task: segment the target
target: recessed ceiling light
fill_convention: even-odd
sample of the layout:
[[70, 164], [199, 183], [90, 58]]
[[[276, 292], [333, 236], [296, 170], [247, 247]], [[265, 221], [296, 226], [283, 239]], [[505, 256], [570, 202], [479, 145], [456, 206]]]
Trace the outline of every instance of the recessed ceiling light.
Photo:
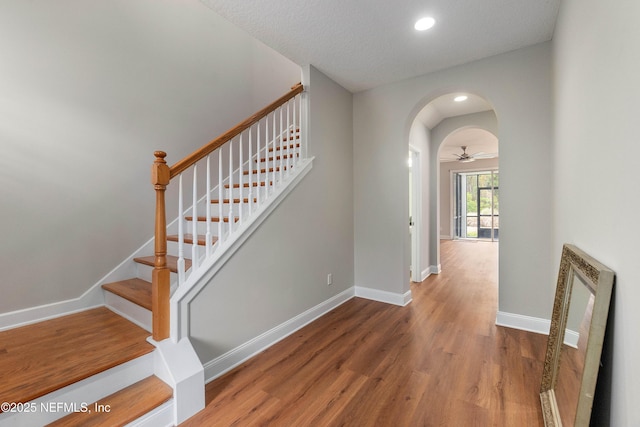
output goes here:
[[461, 96], [456, 96], [454, 99], [455, 102], [462, 102], [467, 100], [468, 98], [468, 96], [466, 95], [459, 95]]
[[431, 28], [435, 25], [435, 19], [431, 17], [425, 17], [420, 19], [415, 23], [414, 28], [419, 31], [424, 31]]

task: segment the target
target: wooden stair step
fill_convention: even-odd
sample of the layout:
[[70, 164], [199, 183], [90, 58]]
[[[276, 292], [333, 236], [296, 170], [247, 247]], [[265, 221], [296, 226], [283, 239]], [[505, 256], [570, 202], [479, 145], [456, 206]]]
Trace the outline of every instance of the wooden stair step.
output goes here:
[[[205, 216], [198, 216], [197, 219], [198, 222], [206, 222], [206, 220], [207, 220]], [[220, 218], [216, 216], [217, 217], [211, 217], [211, 222], [220, 222]], [[188, 221], [193, 221], [193, 217], [192, 216], [188, 216], [184, 218]], [[229, 222], [229, 218], [224, 216], [223, 221], [223, 222], [227, 223]], [[234, 217], [234, 222], [235, 222], [239, 221], [239, 217]]]
[[[134, 261], [141, 264], [153, 267], [155, 267], [155, 256], [149, 256], [143, 257], [134, 258]], [[177, 273], [178, 271], [177, 267], [178, 257], [167, 255], [167, 268], [172, 272]], [[190, 259], [185, 259], [185, 266], [187, 270], [190, 268], [192, 263]]]
[[68, 427], [83, 426], [102, 427], [123, 426], [135, 420], [171, 399], [174, 390], [155, 376], [151, 376], [89, 405], [87, 412], [77, 412], [66, 416], [50, 424], [49, 427]]
[[[293, 135], [287, 138], [284, 138], [283, 141], [293, 141], [297, 139], [300, 139], [300, 135]], [[300, 144], [295, 144], [299, 147], [300, 147]], [[291, 148], [293, 148], [293, 144], [291, 144]], [[276, 148], [276, 150], [279, 150], [279, 148]], [[270, 149], [269, 151], [271, 151]]]
[[102, 285], [102, 288], [110, 292], [136, 304], [148, 310], [152, 311], [151, 287], [151, 283], [142, 279], [134, 278]]
[[[241, 184], [239, 183], [233, 184], [233, 188], [240, 188], [242, 184], [242, 188], [250, 188], [251, 186], [256, 187], [260, 186], [263, 187], [267, 184], [263, 181], [261, 182], [254, 182], [250, 185], [249, 183], [245, 183]], [[227, 189], [231, 188], [230, 184], [226, 184], [223, 186]], [[271, 182], [270, 180], [269, 185], [273, 185], [273, 184], [272, 180]]]
[[[243, 175], [248, 175], [252, 173], [255, 174], [261, 173], [263, 174], [267, 172], [274, 172], [274, 168], [272, 167], [271, 167], [267, 169], [265, 168], [263, 168], [259, 170], [245, 171], [243, 171]], [[280, 171], [280, 167], [279, 166], [275, 168], [275, 171], [278, 172]], [[288, 166], [284, 166], [282, 170], [286, 170]]]
[[[234, 204], [238, 204], [241, 203], [241, 199], [239, 198], [234, 198], [233, 201]], [[230, 204], [230, 199], [227, 198], [222, 200], [223, 205], [224, 204]], [[211, 202], [213, 204], [220, 204], [219, 199], [212, 199]], [[242, 198], [242, 203], [249, 203], [249, 198]], [[258, 202], [257, 201], [257, 198], [253, 198], [254, 203]]]
[[[294, 157], [294, 155], [289, 155], [285, 154], [285, 155], [273, 157], [269, 157], [268, 160], [268, 161], [272, 161], [277, 160], [286, 159]], [[262, 158], [260, 159], [256, 159], [255, 162], [257, 163], [258, 161], [263, 162], [264, 162], [268, 159]], [[299, 157], [299, 153], [295, 153], [295, 157]]]
[[0, 332], [0, 370], [2, 377], [0, 384], [0, 394], [3, 402], [27, 402], [154, 351], [154, 346], [145, 341], [150, 333], [104, 307], [92, 309], [5, 331]]
[[[197, 244], [201, 246], [205, 246], [206, 242], [206, 236], [204, 235], [197, 235]], [[194, 243], [193, 234], [184, 234], [184, 242], [188, 244], [192, 244]], [[177, 235], [168, 235], [167, 238], [168, 241], [178, 242], [179, 240], [179, 236]], [[217, 241], [217, 237], [213, 236], [212, 237], [212, 243], [213, 245]]]
[[269, 148], [269, 152], [272, 153], [273, 151], [288, 150], [286, 149], [293, 150], [297, 148], [300, 148], [300, 143], [297, 144], [289, 144], [287, 147], [286, 145], [283, 147], [278, 146], [274, 148], [273, 147]]

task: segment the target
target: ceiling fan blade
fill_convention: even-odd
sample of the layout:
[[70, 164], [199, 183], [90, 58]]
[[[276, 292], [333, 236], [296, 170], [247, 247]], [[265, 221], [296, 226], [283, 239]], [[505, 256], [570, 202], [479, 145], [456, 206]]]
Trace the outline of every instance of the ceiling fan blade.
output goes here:
[[488, 159], [498, 157], [498, 153], [488, 153], [480, 152], [473, 155], [473, 157], [477, 159]]

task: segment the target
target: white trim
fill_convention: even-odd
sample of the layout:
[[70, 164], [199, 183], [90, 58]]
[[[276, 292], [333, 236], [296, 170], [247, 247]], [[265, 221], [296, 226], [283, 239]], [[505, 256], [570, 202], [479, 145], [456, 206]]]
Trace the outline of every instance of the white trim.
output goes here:
[[[549, 334], [550, 328], [550, 320], [528, 316], [511, 313], [502, 312], [498, 312], [496, 318], [496, 325], [516, 329], [547, 335]], [[569, 329], [565, 329], [564, 344], [576, 348], [578, 343], [579, 333]]]
[[578, 347], [579, 333], [575, 331], [569, 329], [565, 329], [564, 344], [565, 344], [572, 347], [577, 349]]
[[205, 408], [205, 397], [204, 392], [205, 384], [204, 369], [189, 339], [185, 338], [176, 343], [169, 339], [158, 342], [148, 337], [149, 342], [156, 346], [154, 365], [154, 374], [173, 388], [173, 424], [178, 425], [198, 412]]
[[175, 425], [173, 420], [174, 418], [174, 399], [170, 399], [170, 400], [161, 405], [134, 421], [126, 425], [125, 427], [170, 427]]
[[549, 334], [550, 326], [550, 320], [517, 314], [498, 311], [496, 318], [496, 325], [542, 334], [547, 335]]
[[421, 274], [421, 280], [419, 281], [423, 281], [427, 279], [432, 273], [431, 267], [428, 267], [428, 268], [422, 271]]
[[239, 365], [262, 351], [278, 342], [330, 311], [341, 305], [354, 297], [354, 288], [352, 287], [342, 292], [289, 320], [254, 338], [226, 353], [204, 364], [205, 378], [205, 382], [210, 382]]
[[437, 264], [439, 265], [433, 265], [429, 267], [430, 269], [430, 273], [433, 274], [440, 274], [442, 271], [441, 264]]
[[386, 291], [371, 288], [356, 286], [355, 288], [355, 296], [367, 299], [399, 306], [405, 306], [412, 301], [412, 297], [411, 290], [409, 290], [403, 294], [394, 293]]
[[[409, 144], [409, 154], [412, 165], [409, 167], [410, 183], [411, 190], [409, 195], [411, 208], [409, 214], [413, 224], [410, 238], [411, 256], [411, 275], [414, 279], [418, 277], [418, 272], [421, 272], [421, 263], [422, 257], [421, 253], [422, 239], [422, 188], [421, 151], [413, 146]], [[423, 281], [426, 277], [421, 277], [419, 281]]]
[[450, 235], [440, 235], [440, 240], [453, 240]]

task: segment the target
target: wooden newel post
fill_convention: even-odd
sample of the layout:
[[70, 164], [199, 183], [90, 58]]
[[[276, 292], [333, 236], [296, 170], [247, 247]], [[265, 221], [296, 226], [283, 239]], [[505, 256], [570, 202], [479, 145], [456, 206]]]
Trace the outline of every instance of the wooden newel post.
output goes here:
[[152, 314], [153, 340], [160, 341], [168, 338], [170, 333], [170, 271], [167, 267], [167, 248], [166, 225], [165, 193], [166, 187], [170, 181], [170, 169], [165, 162], [166, 153], [157, 150], [154, 154], [156, 158], [152, 167], [151, 180], [156, 192], [155, 235], [155, 265], [152, 274]]

